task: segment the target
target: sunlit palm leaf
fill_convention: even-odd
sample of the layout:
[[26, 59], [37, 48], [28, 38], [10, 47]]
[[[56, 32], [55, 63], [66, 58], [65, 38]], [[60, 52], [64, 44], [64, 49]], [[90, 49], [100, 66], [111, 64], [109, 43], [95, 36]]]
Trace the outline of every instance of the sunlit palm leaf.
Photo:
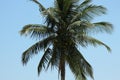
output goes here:
[[30, 35], [31, 35], [31, 37], [39, 38], [42, 37], [49, 35], [54, 33], [54, 31], [53, 31], [49, 28], [46, 26], [38, 24], [29, 24], [25, 26], [24, 26], [22, 30], [20, 32], [21, 35], [27, 35], [25, 36]]
[[80, 20], [80, 18], [82, 15], [82, 13], [80, 12], [78, 13], [74, 16], [73, 17], [70, 21], [73, 22], [77, 20]]
[[46, 17], [46, 21], [45, 21], [47, 25], [48, 26], [53, 27], [57, 25], [59, 21], [59, 16], [55, 13], [60, 11], [56, 10], [58, 9], [53, 8], [49, 8], [45, 11], [44, 11], [43, 15], [47, 16]]
[[82, 21], [76, 21], [74, 22], [67, 27], [71, 29], [73, 28], [81, 25]]

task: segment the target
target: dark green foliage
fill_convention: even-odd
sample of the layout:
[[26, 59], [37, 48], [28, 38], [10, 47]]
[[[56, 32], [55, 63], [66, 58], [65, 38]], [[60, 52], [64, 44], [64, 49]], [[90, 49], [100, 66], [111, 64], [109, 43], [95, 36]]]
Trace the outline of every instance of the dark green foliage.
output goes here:
[[29, 24], [24, 26], [20, 33], [22, 34], [20, 35], [29, 35], [34, 38], [36, 38], [41, 41], [39, 41], [23, 52], [22, 59], [23, 64], [26, 64], [32, 56], [32, 55], [37, 54], [40, 52], [38, 51], [44, 50], [44, 53], [41, 59], [40, 60], [38, 67], [38, 73], [39, 75], [42, 69], [48, 69], [50, 65], [52, 68], [55, 67], [58, 69], [58, 72], [61, 77], [61, 80], [65, 80], [65, 65], [68, 64], [70, 68], [70, 69], [76, 78], [76, 80], [86, 80], [88, 75], [89, 76], [92, 78], [93, 78], [93, 73], [91, 65], [90, 65], [82, 55], [82, 53], [78, 50], [77, 46], [87, 47], [89, 44], [94, 46], [98, 45], [102, 45], [106, 47], [108, 51], [111, 51], [111, 49], [104, 43], [90, 36], [89, 34], [94, 32], [98, 33], [99, 32], [104, 32], [111, 33], [113, 28], [111, 23], [105, 22], [98, 22], [92, 23], [91, 20], [96, 16], [107, 13], [106, 12], [106, 8], [105, 8], [102, 6], [98, 6], [91, 4], [91, 0], [56, 0], [54, 1], [55, 3], [54, 7], [51, 7], [46, 9], [41, 3], [36, 0], [31, 0], [34, 2], [39, 6], [40, 13], [45, 17], [45, 24], [47, 25], [35, 24]]

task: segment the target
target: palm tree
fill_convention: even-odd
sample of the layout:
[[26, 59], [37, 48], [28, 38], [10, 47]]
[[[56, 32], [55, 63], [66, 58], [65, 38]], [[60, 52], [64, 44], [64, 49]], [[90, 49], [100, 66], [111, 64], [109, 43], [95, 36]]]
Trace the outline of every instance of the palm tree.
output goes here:
[[91, 65], [87, 62], [78, 48], [78, 46], [85, 47], [86, 47], [89, 45], [97, 46], [98, 45], [102, 45], [106, 47], [108, 51], [112, 51], [111, 50], [107, 45], [100, 41], [90, 36], [90, 33], [96, 32], [96, 33], [100, 32], [104, 32], [111, 33], [113, 28], [111, 23], [105, 22], [92, 22], [93, 18], [102, 14], [105, 14], [107, 9], [101, 6], [98, 6], [91, 4], [91, 0], [55, 0], [54, 3], [54, 7], [45, 8], [40, 2], [36, 0], [31, 0], [34, 2], [39, 6], [39, 8], [41, 15], [45, 17], [45, 24], [31, 24], [25, 25], [21, 31], [20, 30], [21, 35], [29, 35], [34, 38], [37, 38], [39, 41], [34, 44], [29, 48], [25, 51], [23, 52], [22, 57], [22, 62], [23, 64], [27, 64], [27, 63], [32, 56], [39, 53], [39, 51], [44, 50], [44, 53], [38, 65], [38, 73], [39, 75], [42, 69], [47, 69], [51, 66], [53, 69], [54, 67], [58, 69], [58, 75], [62, 76], [61, 77], [61, 80], [65, 80], [65, 66], [68, 65], [69, 65], [69, 67], [72, 72], [77, 80], [86, 80], [87, 76], [91, 76], [89, 77], [93, 78], [93, 73]]

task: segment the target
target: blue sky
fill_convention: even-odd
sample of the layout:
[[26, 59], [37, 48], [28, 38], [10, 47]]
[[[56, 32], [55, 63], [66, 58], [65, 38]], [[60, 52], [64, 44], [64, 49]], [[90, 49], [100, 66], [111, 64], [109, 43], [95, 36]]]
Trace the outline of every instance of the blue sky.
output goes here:
[[[19, 35], [19, 31], [21, 30], [24, 25], [31, 23], [35, 24], [42, 23], [43, 21], [42, 17], [39, 15], [38, 6], [28, 0], [1, 0], [0, 3], [0, 80], [57, 80], [58, 78], [57, 74], [57, 70], [55, 69], [51, 71], [52, 70], [45, 71], [44, 73], [44, 70], [38, 78], [37, 71], [37, 65], [40, 59], [42, 53], [38, 54], [40, 55], [35, 56], [28, 62], [27, 66], [23, 66], [21, 62], [21, 56], [22, 52], [35, 42], [35, 40], [28, 37], [21, 36]], [[81, 49], [82, 52], [85, 57], [88, 61], [93, 67], [95, 80], [120, 80], [120, 75], [119, 77], [120, 71], [120, 50], [120, 37], [119, 33], [120, 27], [119, 28], [120, 22], [119, 23], [120, 15], [119, 17], [120, 12], [119, 7], [120, 0], [112, 1], [114, 0], [93, 0], [93, 3], [96, 4], [105, 6], [108, 9], [107, 14], [96, 18], [94, 21], [106, 21], [111, 22], [114, 26], [114, 31], [111, 35], [107, 34], [95, 34], [95, 37], [109, 45], [112, 49], [112, 53], [108, 53], [106, 49], [103, 47], [98, 47], [96, 48], [89, 46], [85, 49]], [[40, 0], [41, 3], [47, 7], [51, 5], [54, 0]], [[73, 80], [74, 77], [73, 76], [68, 67], [67, 68], [66, 80]], [[92, 80], [90, 79], [88, 78], [88, 80]]]

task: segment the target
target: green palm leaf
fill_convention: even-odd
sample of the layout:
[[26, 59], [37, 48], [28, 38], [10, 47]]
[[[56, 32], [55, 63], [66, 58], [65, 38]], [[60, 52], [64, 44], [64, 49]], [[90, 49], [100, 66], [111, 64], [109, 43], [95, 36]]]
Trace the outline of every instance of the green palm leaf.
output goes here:
[[82, 21], [76, 21], [74, 22], [68, 26], [68, 28], [72, 28], [77, 27], [81, 25]]
[[44, 53], [44, 54], [41, 59], [38, 66], [38, 75], [39, 75], [43, 67], [45, 69], [47, 64], [51, 58], [52, 52], [53, 51], [49, 48], [47, 48]]
[[91, 0], [86, 0], [82, 2], [76, 9], [78, 9], [78, 10], [87, 6], [90, 4]]
[[113, 27], [112, 24], [111, 24], [108, 22], [97, 22], [92, 24], [94, 25], [91, 27], [90, 26], [90, 31], [92, 29], [96, 32], [104, 32], [111, 33], [113, 31]]
[[48, 25], [47, 26], [53, 27], [52, 28], [56, 26], [57, 24], [58, 26], [59, 19], [58, 15], [55, 13], [60, 11], [56, 10], [58, 9], [53, 8], [49, 8], [45, 11], [44, 11], [43, 15], [46, 17], [46, 21], [44, 22]]
[[29, 48], [27, 50], [23, 52], [22, 59], [23, 64], [26, 64], [30, 58], [31, 56], [32, 58], [32, 55], [36, 54], [41, 50], [46, 48], [52, 41], [55, 37], [54, 35], [52, 36], [47, 37], [49, 38], [43, 39], [43, 40], [36, 43]]
[[55, 67], [56, 68], [57, 68], [59, 64], [60, 55], [59, 52], [60, 54], [59, 48], [58, 50], [56, 46], [53, 46], [51, 58], [48, 63], [47, 65], [47, 69], [48, 69], [50, 65], [51, 67], [51, 69]]
[[[94, 16], [104, 14], [106, 13], [106, 8], [105, 8], [102, 6], [90, 5], [86, 7], [81, 10], [80, 11], [82, 15], [81, 15], [77, 18], [81, 20], [82, 18], [82, 20], [86, 20], [91, 21], [89, 20], [93, 19]], [[79, 14], [79, 13], [78, 12], [78, 14]]]
[[42, 4], [36, 0], [30, 0], [32, 1], [39, 5], [39, 8], [40, 12], [46, 10]]
[[86, 75], [88, 75], [92, 78], [93, 78], [93, 74], [91, 65], [86, 61], [82, 55], [76, 48], [72, 48], [71, 50], [72, 50], [70, 54], [68, 55], [67, 60], [68, 63], [71, 70], [74, 74], [76, 78], [76, 79], [81, 80], [86, 80]]
[[92, 37], [85, 35], [80, 35], [82, 36], [77, 36], [76, 40], [79, 44], [83, 46], [83, 47], [88, 45], [89, 44], [93, 45], [94, 46], [100, 45], [105, 46], [108, 51], [111, 51], [110, 47], [108, 46], [104, 43]]
[[31, 37], [39, 38], [42, 37], [49, 35], [54, 33], [54, 31], [53, 31], [49, 28], [46, 26], [38, 24], [28, 24], [27, 26], [26, 24], [20, 32], [21, 35], [27, 35], [25, 36], [30, 35], [31, 35]]
[[[107, 22], [103, 22], [91, 23], [87, 21], [76, 21], [74, 22], [68, 26], [68, 29], [71, 30], [77, 30], [79, 33], [81, 30], [87, 33], [92, 33], [96, 32], [96, 33], [100, 32], [104, 32], [111, 33], [113, 31], [113, 27], [112, 24], [111, 24]], [[76, 33], [77, 33], [77, 32], [76, 31]]]

